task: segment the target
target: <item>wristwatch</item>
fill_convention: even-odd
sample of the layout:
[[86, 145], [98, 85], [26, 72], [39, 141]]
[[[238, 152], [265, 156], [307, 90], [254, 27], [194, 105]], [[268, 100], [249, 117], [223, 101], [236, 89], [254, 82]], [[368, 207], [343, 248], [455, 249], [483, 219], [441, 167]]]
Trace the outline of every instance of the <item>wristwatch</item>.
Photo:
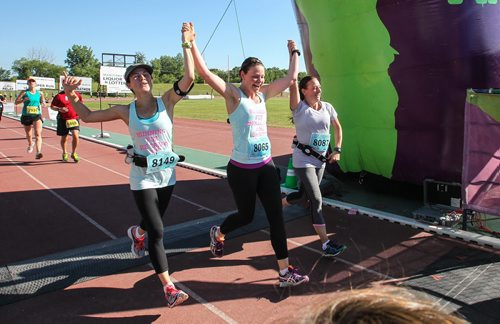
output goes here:
[[335, 152], [341, 153], [342, 151], [341, 147], [334, 147], [333, 150]]

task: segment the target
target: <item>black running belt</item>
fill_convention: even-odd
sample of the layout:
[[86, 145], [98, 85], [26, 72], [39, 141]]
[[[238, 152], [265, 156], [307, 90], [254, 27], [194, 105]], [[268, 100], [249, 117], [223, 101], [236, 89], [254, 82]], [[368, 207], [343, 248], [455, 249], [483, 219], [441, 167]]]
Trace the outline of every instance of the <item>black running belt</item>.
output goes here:
[[296, 146], [299, 149], [306, 155], [308, 156], [312, 156], [324, 163], [327, 162], [327, 158], [323, 155], [313, 150], [311, 146], [298, 142], [298, 141], [295, 136], [292, 144]]

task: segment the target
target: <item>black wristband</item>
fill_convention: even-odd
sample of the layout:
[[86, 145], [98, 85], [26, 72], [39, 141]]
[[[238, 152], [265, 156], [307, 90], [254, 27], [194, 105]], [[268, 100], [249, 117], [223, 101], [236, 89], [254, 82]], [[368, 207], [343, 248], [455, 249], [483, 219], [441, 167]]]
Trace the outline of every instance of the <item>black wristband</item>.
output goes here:
[[299, 57], [301, 54], [300, 50], [296, 49], [295, 49], [291, 51], [291, 55], [294, 55], [292, 54], [297, 53]]
[[190, 92], [194, 85], [194, 81], [191, 85], [189, 89], [185, 92], [180, 89], [178, 85], [178, 82], [180, 81], [176, 81], [173, 85], [174, 91], [178, 96], [182, 96], [182, 97], [186, 96]]
[[342, 151], [341, 147], [334, 147], [333, 151], [339, 153], [343, 152]]

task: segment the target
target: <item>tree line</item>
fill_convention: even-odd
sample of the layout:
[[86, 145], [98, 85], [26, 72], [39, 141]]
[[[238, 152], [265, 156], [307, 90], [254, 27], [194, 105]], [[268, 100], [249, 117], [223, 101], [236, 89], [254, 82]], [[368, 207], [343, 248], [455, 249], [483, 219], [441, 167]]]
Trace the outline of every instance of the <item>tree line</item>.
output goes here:
[[[91, 47], [80, 45], [73, 45], [66, 53], [65, 66], [56, 65], [50, 62], [50, 57], [41, 52], [37, 53], [32, 53], [31, 57], [23, 57], [14, 61], [11, 69], [18, 77], [11, 76], [11, 71], [0, 68], [0, 81], [13, 81], [16, 79], [26, 79], [30, 76], [35, 76], [53, 78], [58, 79], [61, 74], [65, 71], [72, 75], [84, 77], [89, 77], [98, 82], [101, 63], [95, 56]], [[147, 62], [144, 54], [140, 52], [136, 52], [136, 63], [148, 63], [153, 66], [154, 70], [153, 75], [155, 82], [162, 83], [172, 83], [181, 78], [183, 74], [183, 57], [180, 52], [175, 56], [164, 55]], [[227, 82], [236, 83], [240, 82], [239, 73], [239, 67], [235, 67], [228, 71], [217, 69], [209, 69], [214, 73]], [[287, 74], [287, 69], [281, 69], [276, 67], [266, 68], [266, 82], [271, 82], [284, 76]], [[197, 75], [195, 83], [203, 83], [203, 79]], [[304, 76], [305, 72], [300, 72], [299, 78]], [[103, 65], [112, 65], [111, 63], [103, 62]]]

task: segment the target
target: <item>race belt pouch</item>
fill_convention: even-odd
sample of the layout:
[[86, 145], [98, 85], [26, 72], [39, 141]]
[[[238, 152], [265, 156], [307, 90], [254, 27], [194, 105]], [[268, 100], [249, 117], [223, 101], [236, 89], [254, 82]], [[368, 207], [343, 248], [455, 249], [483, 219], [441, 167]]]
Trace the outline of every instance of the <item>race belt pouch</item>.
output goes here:
[[294, 145], [299, 149], [306, 155], [308, 156], [312, 156], [324, 163], [327, 162], [327, 158], [324, 155], [320, 154], [314, 150], [313, 150], [311, 146], [300, 143], [294, 136], [294, 139], [292, 145]]

